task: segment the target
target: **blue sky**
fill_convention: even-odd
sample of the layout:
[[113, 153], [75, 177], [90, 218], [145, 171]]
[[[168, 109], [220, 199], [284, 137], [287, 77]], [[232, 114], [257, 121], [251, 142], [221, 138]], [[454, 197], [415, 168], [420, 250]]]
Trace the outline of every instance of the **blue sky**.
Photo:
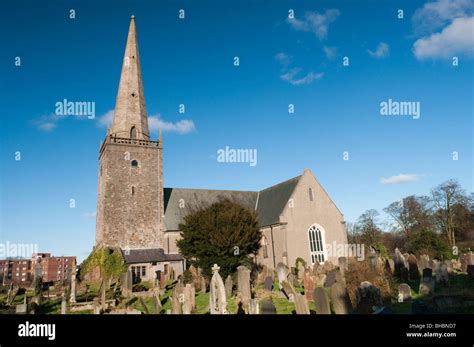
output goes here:
[[[152, 117], [152, 134], [156, 138], [159, 126], [164, 130], [164, 170], [166, 186], [218, 189], [258, 190], [298, 175], [306, 168], [311, 169], [349, 221], [353, 221], [368, 208], [382, 209], [390, 203], [410, 194], [427, 194], [431, 188], [450, 178], [456, 178], [466, 190], [473, 191], [473, 23], [473, 2], [464, 0], [410, 1], [313, 1], [244, 1], [235, 3], [204, 0], [200, 1], [149, 1], [105, 3], [56, 1], [21, 1], [1, 5], [5, 15], [0, 24], [3, 35], [1, 57], [2, 126], [1, 207], [0, 242], [38, 243], [40, 250], [60, 255], [75, 255], [82, 259], [90, 252], [95, 240], [95, 216], [99, 146], [106, 133], [106, 117], [114, 108], [130, 15], [136, 16], [141, 63], [148, 114]], [[54, 117], [55, 102], [65, 100], [95, 102], [96, 117]], [[381, 116], [380, 103], [388, 100], [420, 102], [421, 114], [419, 120], [409, 116]], [[217, 150], [227, 147], [258, 150], [258, 164], [216, 162]], [[186, 113], [178, 113], [178, 104], [185, 104]], [[185, 19], [178, 19], [179, 9], [185, 9]], [[288, 9], [294, 9], [295, 19], [288, 19]], [[288, 114], [288, 104], [294, 104], [295, 114]], [[398, 9], [403, 9], [404, 19], [397, 18]], [[343, 161], [343, 151], [349, 152], [349, 161]], [[458, 57], [459, 66], [453, 66], [452, 56]], [[15, 57], [21, 57], [21, 66], [15, 66]], [[343, 57], [349, 57], [349, 66], [343, 66]], [[74, 9], [76, 18], [69, 19], [70, 9]], [[459, 160], [452, 160], [453, 151], [458, 152]], [[75, 199], [75, 208], [70, 208], [70, 199]], [[20, 152], [21, 160], [15, 160], [15, 152]], [[233, 66], [236, 55], [241, 65]]]

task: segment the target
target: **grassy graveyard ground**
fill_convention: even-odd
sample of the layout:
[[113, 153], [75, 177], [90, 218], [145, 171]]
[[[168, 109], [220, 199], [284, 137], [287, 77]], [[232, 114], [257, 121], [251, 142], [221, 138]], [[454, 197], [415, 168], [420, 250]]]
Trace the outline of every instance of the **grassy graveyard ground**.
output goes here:
[[449, 283], [436, 283], [434, 293], [427, 296], [418, 293], [420, 281], [413, 281], [411, 280], [406, 283], [411, 286], [412, 299], [402, 303], [398, 302], [398, 287], [402, 282], [395, 277], [393, 277], [392, 286], [392, 309], [395, 314], [410, 314], [412, 302], [416, 300], [430, 301], [434, 298], [443, 296], [459, 298], [460, 300], [472, 302], [472, 304], [454, 308], [450, 310], [445, 313], [474, 314], [474, 279], [470, 279], [466, 274], [459, 272], [455, 272], [449, 275]]

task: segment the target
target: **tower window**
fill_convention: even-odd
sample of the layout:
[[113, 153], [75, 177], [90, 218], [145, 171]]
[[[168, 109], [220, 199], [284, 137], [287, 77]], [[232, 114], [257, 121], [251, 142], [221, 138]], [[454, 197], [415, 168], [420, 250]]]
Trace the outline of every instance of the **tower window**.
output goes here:
[[135, 188], [133, 185], [131, 188], [132, 197], [133, 196], [135, 192]]
[[310, 187], [308, 191], [309, 193], [309, 200], [312, 201], [314, 200], [313, 191], [312, 187], [311, 189]]
[[132, 160], [131, 163], [131, 167], [133, 168], [137, 168], [138, 166], [138, 161], [136, 160]]
[[136, 130], [135, 126], [133, 126], [130, 131], [130, 137], [131, 139], [135, 139], [136, 137]]

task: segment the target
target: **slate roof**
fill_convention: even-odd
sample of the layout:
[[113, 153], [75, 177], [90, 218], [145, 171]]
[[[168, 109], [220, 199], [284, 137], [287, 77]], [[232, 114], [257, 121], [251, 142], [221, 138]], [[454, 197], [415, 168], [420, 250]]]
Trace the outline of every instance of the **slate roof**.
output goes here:
[[[204, 208], [224, 199], [228, 199], [242, 206], [251, 210], [257, 210], [257, 215], [260, 226], [265, 226], [278, 223], [280, 215], [294, 190], [301, 175], [258, 192], [247, 191], [214, 190], [196, 189], [164, 188], [164, 196], [165, 224], [166, 230], [179, 230], [179, 225], [183, 220], [186, 215], [201, 208]], [[180, 201], [182, 198], [185, 204], [185, 208], [180, 208]]]
[[159, 262], [170, 261], [178, 261], [183, 259], [182, 255], [176, 254], [165, 254], [164, 250], [160, 248], [156, 248], [152, 249], [132, 249], [128, 250], [122, 249], [122, 255], [126, 264], [143, 263]]

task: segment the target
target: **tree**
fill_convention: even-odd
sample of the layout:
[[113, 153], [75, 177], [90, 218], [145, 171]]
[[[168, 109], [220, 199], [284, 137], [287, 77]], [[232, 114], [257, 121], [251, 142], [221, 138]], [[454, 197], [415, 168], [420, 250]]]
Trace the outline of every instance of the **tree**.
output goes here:
[[189, 263], [202, 269], [204, 274], [210, 277], [212, 264], [218, 264], [221, 268], [220, 272], [223, 278], [235, 271], [238, 266], [251, 263], [250, 256], [257, 254], [262, 236], [255, 213], [229, 200], [224, 200], [189, 214], [184, 218], [184, 223], [179, 225], [182, 239], [176, 242], [180, 252]]
[[358, 219], [357, 223], [355, 227], [356, 232], [360, 241], [368, 246], [376, 245], [381, 239], [382, 232], [378, 226], [378, 221], [377, 221], [379, 214], [376, 210], [372, 209], [364, 212]]
[[417, 255], [426, 254], [430, 256], [430, 258], [436, 258], [441, 260], [450, 259], [452, 256], [447, 244], [435, 231], [429, 230], [422, 230], [412, 234], [409, 240], [408, 247], [408, 252]]
[[455, 217], [456, 205], [461, 204], [459, 205], [467, 206], [467, 199], [463, 191], [456, 180], [448, 180], [432, 190], [432, 201], [435, 208], [434, 217], [439, 228], [445, 236], [448, 244], [450, 248], [456, 245], [456, 237], [455, 233], [458, 222]]
[[430, 199], [425, 196], [416, 196], [412, 195], [404, 198], [402, 200], [394, 202], [387, 206], [384, 210], [396, 223], [401, 231], [407, 236], [409, 236], [411, 232], [414, 232], [426, 229], [431, 229], [433, 225], [433, 222], [429, 205]]

